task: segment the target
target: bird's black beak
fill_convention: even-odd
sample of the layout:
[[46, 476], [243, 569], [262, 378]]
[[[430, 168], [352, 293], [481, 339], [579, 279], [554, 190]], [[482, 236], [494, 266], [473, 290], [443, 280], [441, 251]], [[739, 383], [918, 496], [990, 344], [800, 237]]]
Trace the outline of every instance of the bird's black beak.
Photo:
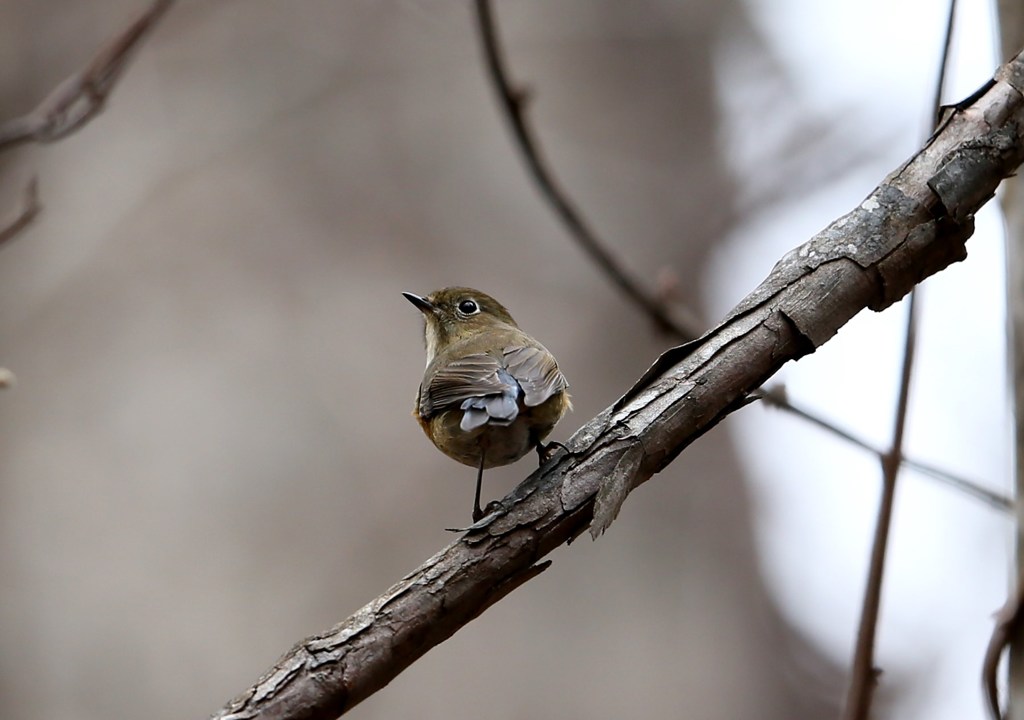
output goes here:
[[424, 297], [408, 292], [404, 292], [401, 294], [422, 312], [427, 313], [431, 313], [437, 308], [429, 300]]

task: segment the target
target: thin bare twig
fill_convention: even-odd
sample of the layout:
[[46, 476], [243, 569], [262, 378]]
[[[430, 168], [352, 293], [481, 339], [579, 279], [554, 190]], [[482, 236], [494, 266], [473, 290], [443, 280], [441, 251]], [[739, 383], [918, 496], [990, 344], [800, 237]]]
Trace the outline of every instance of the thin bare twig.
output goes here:
[[[886, 453], [862, 438], [805, 408], [789, 398], [783, 385], [778, 384], [758, 391], [757, 396], [767, 404], [798, 417], [882, 459]], [[1012, 512], [1014, 505], [1012, 500], [1006, 496], [988, 489], [971, 480], [964, 478], [932, 465], [904, 456], [902, 462], [904, 467], [916, 471], [980, 501], [1004, 514]]]
[[[53, 142], [61, 139], [81, 128], [102, 111], [107, 99], [129, 62], [134, 51], [171, 6], [175, 0], [155, 0], [149, 8], [113, 39], [103, 46], [87, 65], [64, 80], [33, 110], [24, 115], [0, 124], [0, 152], [28, 142]], [[12, 221], [0, 228], [0, 247], [11, 240], [26, 228], [42, 210], [39, 200], [37, 179], [33, 178], [26, 186], [20, 211]], [[0, 388], [9, 387], [14, 381], [13, 373], [0, 367]]]
[[[919, 288], [909, 294], [899, 391], [890, 451], [882, 457], [883, 485], [869, 563], [869, 569], [854, 654], [851, 681], [844, 713], [845, 720], [868, 720], [871, 704], [880, 671], [874, 664], [874, 654], [885, 564], [897, 482], [903, 454], [903, 445], [917, 336]], [[945, 36], [933, 104], [933, 118], [938, 122], [942, 94], [944, 90], [957, 0], [950, 0]]]
[[33, 110], [23, 116], [12, 119], [0, 125], [0, 152], [26, 142], [53, 142], [73, 133], [102, 111], [106, 101], [135, 51], [147, 35], [173, 4], [175, 0], [156, 0], [143, 14], [103, 47], [87, 65], [64, 80]]
[[949, 10], [947, 15], [942, 52], [932, 105], [933, 110], [932, 123], [928, 130], [929, 134], [941, 122], [942, 97], [946, 84], [949, 60], [951, 52], [953, 34], [956, 11], [956, 0], [950, 0]]
[[0, 229], [0, 247], [16, 236], [30, 224], [42, 210], [38, 197], [38, 183], [36, 178], [32, 178], [27, 184], [24, 191], [21, 207], [16, 217]]
[[504, 61], [490, 0], [475, 0], [476, 15], [488, 73], [509, 122], [514, 137], [529, 171], [541, 193], [562, 221], [572, 237], [631, 301], [653, 319], [658, 329], [684, 340], [695, 338], [701, 331], [696, 322], [682, 322], [672, 317], [664, 304], [652, 293], [645, 290], [633, 279], [596, 234], [559, 184], [544, 158], [535, 135], [526, 118], [525, 110], [529, 97], [527, 92], [513, 85]]
[[899, 473], [916, 344], [917, 314], [916, 289], [909, 297], [900, 385], [891, 447], [890, 451], [882, 456], [883, 484], [871, 553], [860, 624], [857, 635], [851, 682], [844, 715], [847, 720], [867, 720], [879, 671], [874, 664], [874, 651], [884, 571], [897, 479]]
[[[1009, 385], [1013, 423], [1013, 457], [1012, 474], [1016, 497], [1024, 497], [1024, 178], [1016, 176], [1005, 182], [1000, 194], [1004, 222], [1006, 265], [1006, 308], [1008, 324], [1008, 347]], [[1002, 649], [1008, 643], [1005, 679], [1005, 716], [1017, 720], [1024, 714], [1024, 623], [1014, 622], [1003, 628], [1003, 611], [999, 612], [982, 671], [983, 684], [993, 718], [999, 718], [999, 704], [996, 676]], [[1017, 0], [998, 0], [997, 11], [1001, 57], [1011, 55], [1024, 45], [1024, 5]], [[1009, 606], [1015, 597], [1018, 611], [1024, 589], [1024, 502], [1016, 507], [1016, 530], [1012, 561], [1016, 567], [1016, 592], [1006, 601]]]

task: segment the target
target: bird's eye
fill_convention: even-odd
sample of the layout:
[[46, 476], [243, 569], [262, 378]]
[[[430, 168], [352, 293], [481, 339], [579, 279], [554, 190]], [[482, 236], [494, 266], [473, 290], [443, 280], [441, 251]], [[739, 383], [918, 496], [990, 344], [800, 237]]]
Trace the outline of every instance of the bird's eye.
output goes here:
[[459, 312], [465, 315], [472, 315], [479, 312], [479, 307], [475, 301], [471, 299], [463, 299], [458, 304], [458, 308]]

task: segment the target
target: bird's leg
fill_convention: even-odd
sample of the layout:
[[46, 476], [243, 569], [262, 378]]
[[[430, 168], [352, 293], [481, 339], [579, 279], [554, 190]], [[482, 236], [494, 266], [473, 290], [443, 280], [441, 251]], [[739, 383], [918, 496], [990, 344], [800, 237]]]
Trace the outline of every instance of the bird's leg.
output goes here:
[[480, 501], [482, 481], [482, 477], [486, 453], [486, 448], [481, 448], [481, 454], [476, 483], [473, 516], [473, 521], [476, 522], [480, 520], [484, 514], [480, 507]]
[[537, 441], [536, 448], [539, 459], [539, 463], [541, 466], [550, 460], [554, 455], [556, 451], [560, 449], [568, 452], [568, 449], [561, 443], [554, 441], [552, 441], [546, 444]]

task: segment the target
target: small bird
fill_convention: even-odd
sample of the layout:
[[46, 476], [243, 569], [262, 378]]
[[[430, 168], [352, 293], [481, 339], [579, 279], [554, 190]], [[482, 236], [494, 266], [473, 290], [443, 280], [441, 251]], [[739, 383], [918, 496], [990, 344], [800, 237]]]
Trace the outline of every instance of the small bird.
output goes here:
[[551, 447], [542, 443], [571, 405], [567, 383], [553, 355], [519, 328], [507, 310], [495, 299], [479, 291], [464, 287], [447, 287], [423, 297], [407, 292], [402, 294], [423, 313], [427, 363], [413, 413], [431, 442], [449, 457], [478, 469], [473, 512], [474, 523], [484, 515], [479, 506], [483, 469], [514, 463], [535, 447], [542, 463]]

